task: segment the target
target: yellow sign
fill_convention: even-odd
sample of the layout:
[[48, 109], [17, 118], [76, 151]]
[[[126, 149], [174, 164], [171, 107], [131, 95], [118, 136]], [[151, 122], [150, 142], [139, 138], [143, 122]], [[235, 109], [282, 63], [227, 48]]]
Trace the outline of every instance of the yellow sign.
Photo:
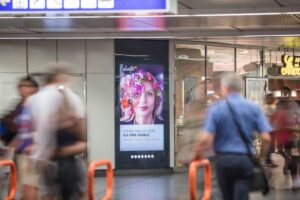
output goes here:
[[281, 59], [283, 64], [283, 67], [281, 69], [281, 75], [286, 76], [300, 76], [300, 56], [294, 56], [282, 55]]

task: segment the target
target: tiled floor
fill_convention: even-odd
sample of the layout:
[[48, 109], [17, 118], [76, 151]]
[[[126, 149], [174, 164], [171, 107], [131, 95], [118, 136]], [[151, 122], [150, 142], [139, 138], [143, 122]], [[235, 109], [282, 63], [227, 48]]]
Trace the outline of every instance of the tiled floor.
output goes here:
[[[186, 173], [177, 173], [170, 175], [136, 176], [119, 176], [115, 177], [114, 191], [113, 196], [113, 200], [189, 200], [188, 191], [188, 179]], [[300, 199], [300, 191], [295, 192], [291, 191], [283, 190], [277, 191], [273, 190], [267, 197], [262, 197], [259, 193], [255, 193], [251, 194], [251, 200], [295, 200]], [[105, 178], [97, 178], [96, 180], [95, 187], [96, 195], [98, 199], [104, 194], [105, 190]], [[212, 200], [222, 199], [215, 190], [216, 190], [216, 186], [213, 186], [214, 190]], [[200, 190], [201, 187], [201, 174], [198, 178], [199, 184], [198, 184]], [[198, 191], [200, 196], [201, 191]]]

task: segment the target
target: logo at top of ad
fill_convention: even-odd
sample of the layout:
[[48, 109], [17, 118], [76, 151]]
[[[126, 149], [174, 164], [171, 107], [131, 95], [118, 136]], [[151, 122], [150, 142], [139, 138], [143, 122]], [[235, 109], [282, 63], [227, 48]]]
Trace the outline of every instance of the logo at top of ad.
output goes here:
[[132, 72], [138, 69], [138, 67], [133, 65], [123, 65], [122, 63], [121, 68], [123, 72]]

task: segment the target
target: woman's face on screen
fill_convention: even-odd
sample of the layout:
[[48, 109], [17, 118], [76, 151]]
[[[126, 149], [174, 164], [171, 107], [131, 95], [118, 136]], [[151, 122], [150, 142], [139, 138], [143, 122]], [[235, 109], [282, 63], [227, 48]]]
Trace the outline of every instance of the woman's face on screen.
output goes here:
[[155, 91], [152, 86], [151, 82], [143, 82], [144, 89], [141, 93], [137, 93], [134, 98], [133, 103], [133, 108], [136, 116], [140, 116], [147, 117], [150, 115], [152, 115], [155, 108]]

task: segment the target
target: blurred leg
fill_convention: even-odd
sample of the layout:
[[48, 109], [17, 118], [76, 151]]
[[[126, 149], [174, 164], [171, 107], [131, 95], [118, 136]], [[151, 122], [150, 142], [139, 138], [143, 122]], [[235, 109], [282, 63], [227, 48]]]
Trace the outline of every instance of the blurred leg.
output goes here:
[[56, 170], [54, 166], [52, 165], [47, 165], [49, 166], [45, 167], [43, 171], [41, 171], [39, 182], [39, 193], [42, 197], [42, 200], [56, 200], [60, 199], [59, 192], [60, 191], [56, 181]]
[[238, 158], [235, 160], [239, 162], [237, 169], [236, 167], [236, 175], [237, 177], [234, 183], [234, 196], [233, 200], [248, 200], [249, 198], [249, 194], [251, 186], [253, 179], [253, 164], [251, 160], [248, 156], [242, 156]]
[[211, 182], [212, 180], [211, 186], [212, 184], [212, 194], [211, 199], [217, 200], [222, 199], [223, 199], [222, 196], [221, 192], [219, 188], [216, 172], [215, 159], [216, 159], [214, 155], [213, 157], [210, 157], [209, 159], [211, 163], [212, 171], [212, 178]]
[[233, 200], [233, 181], [229, 174], [227, 173], [226, 166], [224, 166], [225, 163], [223, 162], [228, 162], [228, 160], [226, 161], [227, 160], [221, 157], [223, 156], [218, 156], [216, 161], [216, 165], [217, 177], [220, 189], [223, 196], [224, 200]]
[[217, 173], [220, 189], [222, 193], [225, 200], [248, 200], [249, 192], [251, 183], [253, 179], [253, 165], [251, 159], [246, 155], [234, 155], [228, 154], [230, 155], [223, 155], [217, 156], [216, 165], [217, 169]]
[[300, 186], [298, 183], [299, 179], [299, 173], [298, 175], [299, 171], [298, 172], [299, 168], [299, 163], [300, 157], [298, 156], [292, 156], [291, 158], [291, 162], [289, 166], [290, 172], [291, 172], [293, 187], [293, 189], [298, 189]]
[[81, 193], [80, 198], [79, 200], [87, 200], [88, 198], [87, 199], [87, 194], [85, 193], [86, 194], [82, 194]]
[[249, 195], [251, 183], [251, 179], [247, 178], [244, 179], [236, 180], [234, 184], [234, 200], [247, 200], [249, 199]]
[[38, 190], [37, 188], [25, 185], [24, 185], [22, 189], [22, 198], [20, 199], [25, 200], [37, 200]]
[[19, 154], [18, 156], [17, 154], [17, 163], [18, 175], [19, 180], [18, 180], [22, 187], [22, 194], [21, 199], [24, 200], [37, 200], [38, 198], [38, 175], [28, 156], [26, 155]]

